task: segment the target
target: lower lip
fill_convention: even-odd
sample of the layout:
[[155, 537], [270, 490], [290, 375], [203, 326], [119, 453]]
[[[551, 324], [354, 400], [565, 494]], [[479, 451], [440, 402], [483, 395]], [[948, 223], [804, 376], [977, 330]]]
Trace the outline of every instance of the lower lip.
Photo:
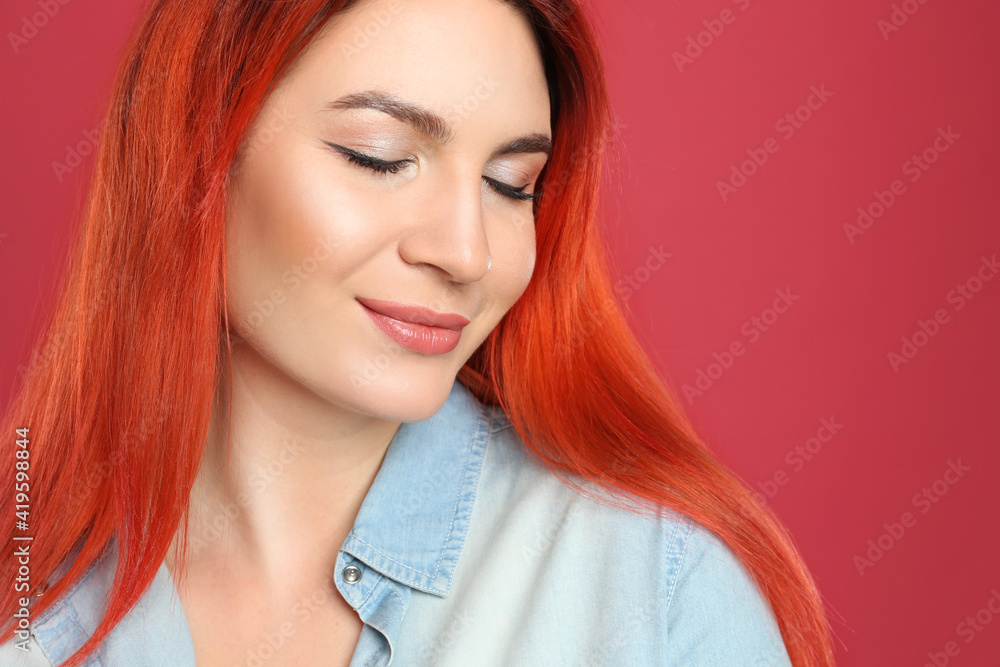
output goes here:
[[443, 354], [454, 350], [459, 343], [462, 331], [405, 322], [379, 313], [361, 304], [366, 313], [385, 334], [404, 347], [418, 352], [430, 354]]

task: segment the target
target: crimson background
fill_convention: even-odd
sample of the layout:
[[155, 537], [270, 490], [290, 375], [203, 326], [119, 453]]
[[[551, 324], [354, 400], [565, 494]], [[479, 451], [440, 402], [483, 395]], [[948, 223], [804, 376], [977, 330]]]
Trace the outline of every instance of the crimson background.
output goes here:
[[[966, 0], [848, 1], [824, 4], [750, 0], [594, 1], [616, 113], [621, 169], [608, 178], [605, 189], [609, 243], [637, 329], [647, 348], [678, 391], [697, 386], [700, 371], [715, 377], [682, 400], [709, 446], [768, 500], [789, 527], [830, 606], [841, 665], [1000, 665], [1000, 622], [986, 606], [993, 594], [1000, 601], [997, 481], [1000, 280], [988, 280], [960, 311], [947, 295], [1000, 251], [995, 201], [998, 172], [998, 4]], [[69, 0], [33, 34], [26, 27], [46, 0], [5, 0], [0, 9], [2, 79], [0, 185], [4, 203], [0, 232], [0, 295], [5, 325], [0, 332], [0, 390], [5, 406], [62, 260], [91, 169], [90, 159], [61, 175], [53, 168], [97, 129], [117, 58], [144, 4], [136, 0]], [[903, 169], [906, 162], [932, 145], [940, 127], [959, 137], [915, 183]], [[859, 236], [844, 231], [897, 178], [907, 189]], [[940, 307], [949, 319], [903, 364], [889, 361]], [[830, 94], [818, 109], [790, 135], [775, 123], [807, 102], [813, 86]], [[766, 161], [723, 197], [718, 187], [770, 138]], [[823, 419], [842, 425], [833, 437], [794, 464], [795, 450], [816, 435]], [[767, 312], [780, 289], [798, 297], [775, 321]], [[737, 340], [745, 351], [724, 368], [710, 364]], [[886, 529], [908, 510], [916, 520], [897, 540]], [[879, 538], [888, 549], [868, 567], [857, 565]], [[926, 488], [937, 498], [923, 514], [912, 500]], [[970, 468], [953, 483], [942, 481], [951, 461]], [[762, 313], [772, 323], [754, 341], [749, 333]], [[958, 624], [979, 613], [980, 630], [962, 631]], [[651, 250], [672, 254], [658, 269]], [[32, 35], [15, 45], [10, 34]], [[951, 641], [958, 654], [943, 653]]]

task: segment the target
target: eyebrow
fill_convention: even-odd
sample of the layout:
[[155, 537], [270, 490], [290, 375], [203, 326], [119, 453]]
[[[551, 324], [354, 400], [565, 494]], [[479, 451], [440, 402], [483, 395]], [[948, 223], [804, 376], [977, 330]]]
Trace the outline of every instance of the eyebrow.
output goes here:
[[[439, 144], [447, 144], [453, 139], [454, 129], [444, 118], [432, 111], [379, 90], [369, 90], [361, 92], [349, 94], [327, 104], [324, 108], [333, 110], [354, 109], [373, 109], [387, 114], [410, 125], [422, 134], [432, 139]], [[540, 152], [551, 158], [552, 148], [552, 140], [548, 135], [540, 133], [532, 133], [503, 143], [493, 151], [490, 159], [508, 154]]]

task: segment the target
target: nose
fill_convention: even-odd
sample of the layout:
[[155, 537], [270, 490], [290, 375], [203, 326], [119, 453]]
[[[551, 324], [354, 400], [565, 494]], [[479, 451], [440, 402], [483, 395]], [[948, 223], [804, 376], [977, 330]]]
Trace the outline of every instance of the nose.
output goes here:
[[399, 254], [408, 264], [430, 266], [443, 273], [447, 280], [464, 283], [474, 282], [484, 278], [491, 265], [490, 250], [485, 228], [482, 201], [482, 175], [441, 175], [439, 182], [428, 188], [422, 200], [416, 204], [419, 212], [414, 216], [415, 222], [398, 241]]

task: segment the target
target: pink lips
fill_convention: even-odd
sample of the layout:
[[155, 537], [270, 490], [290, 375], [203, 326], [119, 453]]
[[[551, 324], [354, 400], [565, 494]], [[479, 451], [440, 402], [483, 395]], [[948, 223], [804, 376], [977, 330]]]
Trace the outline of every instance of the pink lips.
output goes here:
[[371, 299], [356, 298], [367, 314], [384, 333], [401, 345], [415, 351], [431, 354], [442, 354], [452, 351], [459, 344], [462, 328], [470, 323], [469, 319], [457, 314], [439, 313], [421, 306]]

